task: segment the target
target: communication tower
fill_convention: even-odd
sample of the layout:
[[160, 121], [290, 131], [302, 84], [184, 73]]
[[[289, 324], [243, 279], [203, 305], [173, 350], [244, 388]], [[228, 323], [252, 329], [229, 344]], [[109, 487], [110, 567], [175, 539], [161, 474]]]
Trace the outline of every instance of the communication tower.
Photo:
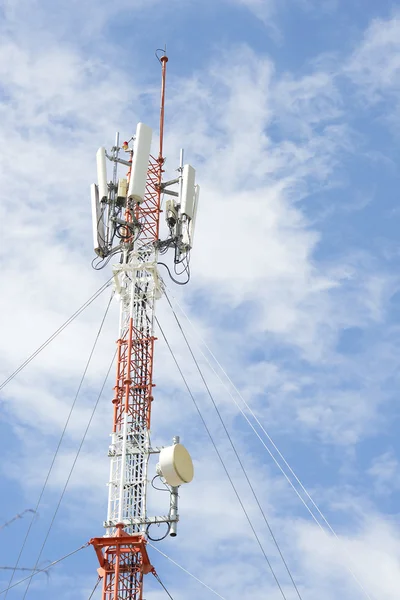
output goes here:
[[[150, 439], [151, 410], [153, 398], [153, 374], [155, 302], [163, 294], [163, 283], [158, 271], [158, 257], [172, 248], [174, 269], [176, 276], [185, 275], [185, 282], [189, 281], [189, 260], [192, 247], [200, 187], [195, 182], [195, 168], [184, 163], [181, 149], [177, 178], [163, 182], [165, 160], [163, 153], [165, 93], [167, 55], [161, 56], [161, 99], [158, 156], [152, 155], [152, 128], [140, 122], [131, 140], [120, 144], [119, 133], [109, 154], [103, 146], [96, 152], [98, 183], [91, 186], [94, 248], [96, 255], [92, 265], [97, 269], [105, 267], [114, 256], [120, 261], [112, 267], [115, 293], [120, 302], [119, 333], [117, 344], [117, 367], [113, 401], [113, 423], [109, 450], [110, 466], [107, 519], [104, 523], [105, 535], [91, 540], [99, 561], [98, 573], [102, 580], [102, 600], [143, 600], [143, 576], [154, 571], [146, 547], [152, 524], [166, 524], [167, 535], [176, 536], [178, 520], [178, 487], [193, 480], [193, 465], [189, 454], [176, 436], [170, 446], [153, 449]], [[149, 456], [159, 454], [156, 472], [170, 492], [169, 510], [166, 516], [149, 516], [147, 509]], [[164, 210], [169, 234], [165, 240], [160, 239], [161, 200], [166, 197]], [[107, 161], [113, 164], [112, 180], [107, 179]], [[128, 170], [124, 177], [119, 177], [118, 170], [122, 167]]]

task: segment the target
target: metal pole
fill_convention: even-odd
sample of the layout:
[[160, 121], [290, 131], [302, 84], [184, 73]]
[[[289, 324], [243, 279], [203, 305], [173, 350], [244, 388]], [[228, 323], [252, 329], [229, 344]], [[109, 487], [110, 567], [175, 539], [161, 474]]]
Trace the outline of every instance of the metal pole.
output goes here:
[[163, 148], [164, 126], [165, 100], [166, 71], [166, 63], [168, 62], [168, 58], [165, 54], [160, 60], [162, 65], [162, 72], [161, 95], [160, 118], [160, 138], [159, 155], [158, 159], [160, 163], [164, 161], [163, 156]]

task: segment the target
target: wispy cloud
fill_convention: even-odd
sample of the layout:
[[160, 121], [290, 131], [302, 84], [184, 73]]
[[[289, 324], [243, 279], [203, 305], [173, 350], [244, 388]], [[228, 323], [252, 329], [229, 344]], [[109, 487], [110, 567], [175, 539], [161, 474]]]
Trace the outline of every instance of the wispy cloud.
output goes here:
[[368, 103], [374, 103], [392, 98], [400, 86], [400, 44], [399, 40], [400, 20], [396, 15], [390, 19], [375, 19], [367, 29], [361, 44], [356, 48], [344, 70], [347, 75], [360, 87], [365, 99]]
[[[361, 142], [369, 133], [357, 129], [352, 93], [343, 82], [351, 79], [367, 110], [381, 100], [396, 105], [397, 73], [397, 19], [373, 22], [352, 55], [340, 59], [332, 70], [319, 61], [304, 74], [280, 69], [272, 58], [259, 54], [247, 44], [235, 43], [185, 78], [173, 76], [168, 81], [167, 169], [173, 173], [183, 139], [188, 160], [197, 164], [202, 193], [193, 258], [191, 288], [179, 297], [262, 421], [289, 447], [289, 454], [314, 486], [326, 476], [325, 494], [318, 490], [323, 504], [341, 526], [344, 512], [328, 495], [343, 494], [348, 484], [343, 465], [356, 469], [353, 449], [389, 423], [384, 409], [395, 393], [385, 385], [396, 369], [396, 340], [388, 314], [390, 302], [398, 286], [397, 276], [371, 248], [337, 242], [333, 252], [324, 245], [326, 235], [313, 210], [312, 195], [334, 193], [332, 216], [347, 174], [346, 162], [357, 161]], [[93, 11], [93, 3], [56, 7], [32, 39], [23, 39], [34, 4], [18, 2], [4, 4], [6, 19], [0, 49], [0, 111], [3, 117], [0, 163], [3, 198], [0, 215], [5, 227], [2, 249], [2, 337], [0, 341], [1, 371], [4, 377], [84, 301], [109, 275], [91, 272], [90, 221], [87, 187], [94, 177], [94, 151], [119, 129], [129, 133], [139, 118], [154, 118], [158, 98], [149, 104], [142, 91], [152, 90], [155, 83], [140, 70], [131, 77], [99, 52], [85, 50], [81, 27], [78, 42], [58, 36]], [[192, 447], [196, 462], [196, 483], [182, 491], [181, 547], [167, 543], [166, 549], [209, 582], [216, 582], [231, 600], [250, 593], [253, 598], [275, 597], [265, 566], [216, 459], [161, 342], [158, 344], [157, 380], [154, 429], [162, 444], [181, 431]], [[356, 524], [347, 516], [348, 533], [340, 535], [339, 546], [310, 525], [244, 425], [222, 386], [207, 372], [220, 407], [241, 450], [250, 475], [278, 531], [307, 598], [355, 598], [355, 587], [339, 559], [344, 544], [355, 559], [357, 572], [372, 593], [393, 600], [397, 586], [397, 530], [356, 494], [351, 501], [366, 513], [365, 521]], [[8, 483], [30, 498], [44, 478], [98, 324], [103, 298], [6, 390], [7, 412], [1, 427], [12, 438], [2, 470]], [[101, 522], [106, 491], [108, 408], [105, 401], [90, 433], [61, 516], [60, 530], [69, 532], [71, 544]], [[49, 506], [62, 486], [113, 350], [114, 326], [110, 318], [49, 485]], [[276, 564], [276, 555], [213, 413], [166, 306], [161, 301], [158, 312], [217, 440]], [[91, 40], [100, 39], [107, 18], [126, 8], [125, 2], [102, 3], [86, 27]], [[374, 459], [368, 473], [378, 487], [386, 485], [397, 465], [395, 456], [384, 454]], [[349, 352], [343, 331], [365, 332], [367, 342], [354, 352]], [[268, 20], [273, 5], [254, 2], [248, 7]], [[204, 598], [204, 592], [193, 584], [191, 598]], [[16, 18], [23, 8], [27, 13], [19, 32]], [[201, 545], [206, 531], [212, 550]], [[172, 574], [165, 574], [179, 598]], [[158, 591], [150, 591], [149, 598], [158, 599]]]

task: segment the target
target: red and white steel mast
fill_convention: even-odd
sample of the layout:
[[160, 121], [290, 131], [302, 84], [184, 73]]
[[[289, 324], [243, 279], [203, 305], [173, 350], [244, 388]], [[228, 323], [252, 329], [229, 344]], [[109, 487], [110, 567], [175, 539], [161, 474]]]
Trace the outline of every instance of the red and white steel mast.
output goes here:
[[[119, 331], [117, 343], [117, 370], [113, 401], [113, 424], [109, 449], [110, 469], [107, 519], [104, 523], [105, 536], [91, 539], [100, 564], [98, 572], [102, 580], [102, 600], [143, 600], [143, 575], [154, 571], [146, 547], [149, 529], [152, 524], [166, 523], [166, 535], [175, 536], [178, 519], [178, 486], [193, 479], [193, 466], [189, 455], [176, 436], [172, 445], [162, 448], [152, 448], [150, 438], [151, 413], [153, 397], [154, 318], [155, 302], [163, 294], [163, 284], [158, 271], [158, 256], [172, 248], [174, 252], [174, 265], [189, 276], [189, 255], [192, 245], [199, 190], [195, 183], [195, 170], [189, 165], [183, 165], [183, 150], [177, 178], [163, 183], [164, 164], [163, 147], [166, 68], [168, 57], [164, 54], [160, 59], [162, 75], [158, 157], [151, 156], [152, 129], [139, 122], [132, 144], [125, 142], [120, 146], [118, 133], [110, 155], [102, 146], [97, 153], [98, 184], [91, 185], [94, 245], [96, 254], [95, 269], [103, 268], [114, 255], [121, 260], [113, 266], [115, 292], [120, 304]], [[148, 466], [150, 454], [159, 454], [157, 473], [170, 491], [169, 513], [164, 516], [149, 516], [147, 510]], [[164, 210], [169, 233], [165, 240], [160, 240], [160, 224], [161, 202], [165, 195], [166, 199]], [[113, 180], [107, 181], [106, 160], [113, 162]], [[126, 176], [118, 179], [118, 168], [121, 164], [129, 169]], [[120, 158], [120, 151], [126, 151], [129, 160]], [[178, 185], [178, 192], [170, 189]]]

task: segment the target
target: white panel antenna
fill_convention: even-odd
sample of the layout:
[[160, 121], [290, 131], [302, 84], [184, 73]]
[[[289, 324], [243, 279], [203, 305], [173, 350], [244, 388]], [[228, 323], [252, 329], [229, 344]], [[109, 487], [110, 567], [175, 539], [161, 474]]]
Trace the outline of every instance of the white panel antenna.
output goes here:
[[136, 133], [130, 178], [128, 192], [128, 197], [140, 203], [143, 201], [145, 195], [147, 174], [151, 147], [152, 135], [152, 129], [143, 123], [139, 123], [137, 126]]
[[96, 156], [97, 166], [98, 188], [100, 202], [104, 202], [107, 201], [108, 195], [107, 177], [106, 160], [106, 151], [104, 147], [100, 147], [97, 152]]
[[94, 251], [100, 256], [104, 256], [105, 240], [105, 231], [104, 218], [103, 214], [105, 205], [102, 206], [99, 199], [99, 192], [97, 184], [92, 184], [90, 188], [91, 192], [92, 221]]
[[193, 248], [194, 233], [197, 213], [200, 193], [200, 186], [196, 184], [195, 189], [195, 194], [194, 205], [193, 216], [190, 222], [189, 227], [190, 248]]
[[190, 220], [193, 216], [194, 207], [195, 185], [195, 170], [191, 165], [186, 164], [183, 168], [182, 177], [181, 202], [181, 206], [180, 210], [182, 215], [186, 215]]

